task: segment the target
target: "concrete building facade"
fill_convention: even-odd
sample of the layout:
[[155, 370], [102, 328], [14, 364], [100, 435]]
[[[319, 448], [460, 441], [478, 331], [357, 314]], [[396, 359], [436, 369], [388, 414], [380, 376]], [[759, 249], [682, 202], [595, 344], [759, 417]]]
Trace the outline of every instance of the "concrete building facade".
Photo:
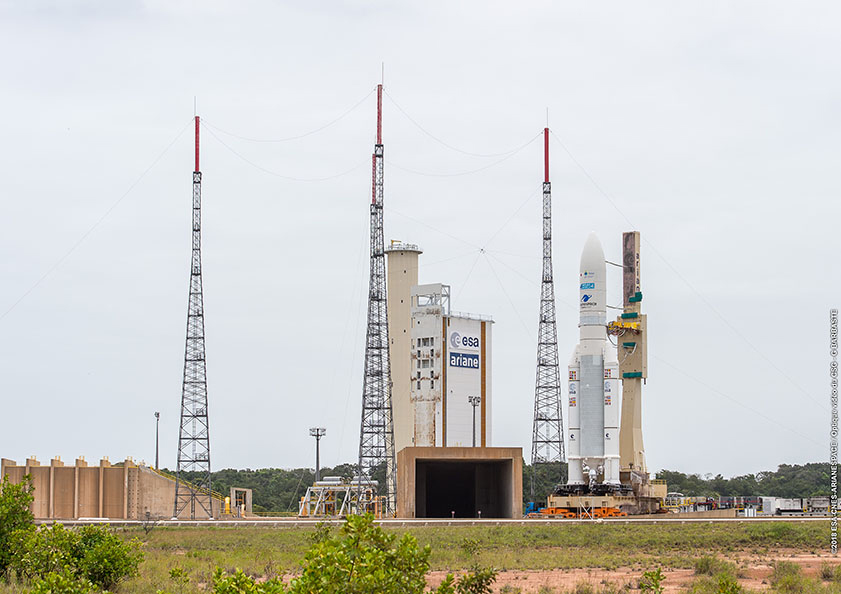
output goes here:
[[[37, 459], [30, 458], [21, 466], [13, 460], [3, 458], [0, 462], [0, 477], [8, 477], [11, 483], [19, 484], [27, 474], [31, 476], [34, 489], [31, 510], [36, 519], [69, 519], [92, 518], [142, 520], [148, 517], [152, 519], [170, 519], [173, 513], [175, 494], [175, 483], [173, 479], [144, 466], [135, 464], [130, 458], [113, 466], [105, 457], [95, 466], [89, 466], [83, 458], [78, 458], [73, 466], [67, 466], [58, 458], [54, 458], [48, 466], [42, 466]], [[218, 518], [222, 509], [222, 500], [214, 495], [212, 499], [213, 515]], [[190, 519], [188, 508], [179, 519]]]
[[450, 286], [443, 284], [418, 284], [419, 255], [423, 252], [417, 245], [393, 241], [387, 249], [387, 295], [395, 452], [409, 446], [472, 447], [475, 419], [476, 447], [491, 446], [492, 374], [492, 317], [454, 312], [450, 308]]
[[522, 516], [522, 448], [422, 447], [408, 447], [398, 452], [398, 518], [517, 518]]
[[412, 374], [411, 363], [411, 307], [410, 300], [411, 288], [418, 284], [418, 264], [419, 256], [422, 252], [417, 245], [393, 241], [385, 250], [387, 257], [387, 296], [389, 343], [392, 387], [392, 404], [395, 444], [395, 451], [399, 452], [402, 448], [412, 445], [411, 437], [413, 433], [413, 414], [409, 388]]
[[414, 432], [411, 436], [412, 445], [418, 447], [438, 446], [445, 447], [491, 447], [491, 351], [492, 321], [491, 317], [452, 312], [449, 305], [449, 286], [441, 284], [414, 285], [411, 290], [411, 361], [413, 373], [409, 388], [414, 417]]
[[418, 284], [419, 249], [416, 245], [394, 242], [386, 250], [389, 332], [395, 448], [397, 455], [397, 516], [408, 518], [460, 517], [513, 518], [522, 515], [522, 452], [520, 448], [492, 448], [492, 317], [451, 311], [450, 286], [443, 284]]

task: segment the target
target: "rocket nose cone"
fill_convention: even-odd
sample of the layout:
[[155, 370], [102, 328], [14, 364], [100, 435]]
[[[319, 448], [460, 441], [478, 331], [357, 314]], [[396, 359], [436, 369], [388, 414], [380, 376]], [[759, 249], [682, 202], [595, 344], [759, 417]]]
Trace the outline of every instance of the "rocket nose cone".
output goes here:
[[580, 270], [596, 272], [604, 268], [605, 264], [605, 260], [602, 245], [595, 232], [591, 232], [586, 241], [582, 252], [580, 264]]

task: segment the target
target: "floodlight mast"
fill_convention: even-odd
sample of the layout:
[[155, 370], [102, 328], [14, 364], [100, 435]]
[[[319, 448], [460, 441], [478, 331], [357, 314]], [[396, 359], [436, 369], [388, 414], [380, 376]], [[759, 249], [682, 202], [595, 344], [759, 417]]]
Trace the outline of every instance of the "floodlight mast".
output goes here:
[[309, 435], [315, 437], [316, 441], [316, 456], [315, 479], [316, 482], [320, 481], [320, 440], [326, 433], [326, 428], [315, 427], [309, 429]]

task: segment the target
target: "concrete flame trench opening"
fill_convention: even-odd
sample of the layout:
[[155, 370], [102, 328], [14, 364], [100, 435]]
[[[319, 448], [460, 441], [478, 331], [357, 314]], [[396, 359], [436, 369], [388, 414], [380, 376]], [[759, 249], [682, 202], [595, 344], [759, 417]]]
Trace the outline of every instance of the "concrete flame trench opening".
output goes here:
[[474, 448], [408, 447], [398, 452], [398, 517], [413, 518], [477, 518], [481, 510], [481, 518], [514, 518], [522, 516], [522, 453], [520, 448]]

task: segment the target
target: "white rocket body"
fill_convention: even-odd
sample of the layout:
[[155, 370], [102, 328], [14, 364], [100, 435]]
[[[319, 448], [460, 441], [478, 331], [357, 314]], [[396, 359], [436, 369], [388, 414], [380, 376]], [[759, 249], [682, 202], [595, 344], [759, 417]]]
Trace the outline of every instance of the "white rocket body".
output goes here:
[[579, 326], [580, 336], [569, 365], [568, 454], [569, 485], [584, 485], [593, 481], [593, 471], [603, 475], [602, 484], [620, 485], [619, 422], [619, 408], [620, 381], [616, 349], [608, 340], [606, 324], [606, 270], [603, 249], [596, 235], [591, 232], [585, 244], [580, 261], [579, 296], [580, 315]]

